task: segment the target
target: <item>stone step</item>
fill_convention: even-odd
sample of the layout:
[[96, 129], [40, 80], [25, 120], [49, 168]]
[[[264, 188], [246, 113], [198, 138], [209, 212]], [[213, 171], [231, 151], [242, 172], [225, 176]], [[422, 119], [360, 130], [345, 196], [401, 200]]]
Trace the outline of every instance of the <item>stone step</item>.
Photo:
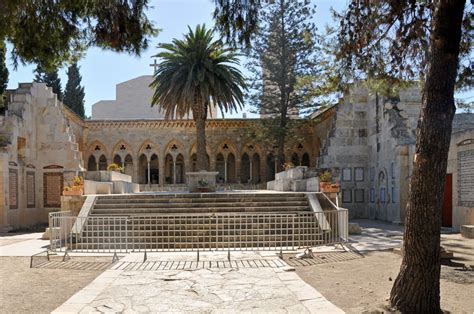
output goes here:
[[105, 198], [101, 196], [96, 200], [96, 205], [111, 204], [124, 204], [147, 203], [161, 204], [176, 203], [191, 203], [195, 204], [204, 203], [221, 203], [250, 202], [266, 202], [307, 201], [306, 196], [290, 197], [257, 197], [239, 198], [208, 198], [131, 198], [127, 199], [119, 198]]
[[190, 208], [186, 207], [166, 208], [110, 208], [106, 209], [94, 208], [92, 211], [92, 215], [109, 215], [113, 214], [118, 215], [129, 215], [142, 213], [151, 214], [159, 214], [188, 213], [219, 213], [223, 212], [230, 213], [237, 213], [257, 212], [264, 213], [287, 212], [310, 211], [309, 206], [263, 206], [261, 207], [208, 207]]
[[171, 194], [149, 194], [117, 195], [106, 195], [97, 197], [99, 200], [114, 199], [118, 200], [119, 199], [168, 199], [191, 198], [203, 198], [214, 199], [218, 198], [235, 199], [259, 198], [264, 197], [274, 199], [280, 197], [306, 197], [304, 193], [175, 193]]
[[[94, 204], [94, 210], [99, 209], [115, 209], [128, 208], [132, 209], [137, 208], [165, 208], [169, 209], [174, 208], [211, 208], [234, 207], [241, 207], [245, 208], [250, 207], [270, 207], [274, 205], [274, 202], [236, 202], [204, 203], [190, 203], [175, 202], [171, 203], [142, 203], [120, 204]], [[280, 202], [276, 203], [282, 206], [288, 207], [295, 206], [308, 206], [308, 202], [306, 201], [290, 201]]]

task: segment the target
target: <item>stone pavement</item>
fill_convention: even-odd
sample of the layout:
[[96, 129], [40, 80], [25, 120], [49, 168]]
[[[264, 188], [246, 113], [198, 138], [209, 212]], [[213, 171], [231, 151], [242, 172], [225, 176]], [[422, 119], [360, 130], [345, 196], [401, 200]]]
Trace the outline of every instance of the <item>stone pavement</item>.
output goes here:
[[42, 252], [48, 249], [50, 244], [49, 240], [42, 240], [41, 237], [43, 233], [36, 233], [14, 234], [4, 233], [6, 234], [0, 234], [0, 256], [30, 256], [34, 254]]
[[[129, 268], [117, 266], [104, 272], [85, 288], [77, 293], [52, 313], [145, 312], [199, 312], [220, 313], [225, 312], [308, 313], [344, 313], [327, 300], [311, 286], [307, 284], [289, 267], [280, 261], [274, 252], [231, 252], [231, 261], [244, 261], [248, 267], [237, 267], [227, 260], [227, 252], [207, 252], [200, 253], [200, 261], [214, 267], [200, 267], [196, 262], [196, 252], [182, 253], [148, 253], [147, 265], [155, 265], [159, 264], [176, 265], [176, 270], [174, 266], [152, 269], [146, 266]], [[115, 265], [138, 264], [143, 261], [143, 254], [132, 253], [124, 257]]]

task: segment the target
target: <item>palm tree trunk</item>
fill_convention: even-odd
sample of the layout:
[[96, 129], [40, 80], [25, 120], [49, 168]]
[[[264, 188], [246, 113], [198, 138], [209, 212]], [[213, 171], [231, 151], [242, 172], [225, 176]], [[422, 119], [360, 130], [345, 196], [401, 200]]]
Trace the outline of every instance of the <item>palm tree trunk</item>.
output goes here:
[[404, 253], [399, 274], [394, 283], [390, 297], [392, 307], [404, 313], [440, 313], [440, 239], [441, 217], [441, 200], [446, 174], [447, 160], [450, 142], [453, 116], [455, 112], [454, 99], [454, 86], [457, 74], [461, 29], [465, 0], [439, 0], [433, 15], [426, 81], [423, 92], [422, 107], [417, 129], [417, 140], [406, 217], [406, 229], [404, 235]]
[[195, 118], [196, 129], [197, 143], [197, 170], [199, 171], [203, 170], [207, 170], [207, 158], [206, 145], [205, 128], [205, 124], [206, 120], [203, 118], [199, 116], [199, 117]]

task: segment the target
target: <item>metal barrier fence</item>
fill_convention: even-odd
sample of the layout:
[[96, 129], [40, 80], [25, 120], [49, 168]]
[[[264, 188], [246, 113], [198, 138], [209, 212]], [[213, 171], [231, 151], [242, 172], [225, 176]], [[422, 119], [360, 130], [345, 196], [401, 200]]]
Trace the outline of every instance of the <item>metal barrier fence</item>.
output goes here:
[[57, 251], [69, 250], [87, 252], [171, 251], [189, 251], [201, 249], [222, 250], [292, 250], [303, 247], [334, 244], [346, 242], [348, 238], [348, 211], [344, 209], [323, 212], [270, 213], [236, 213], [190, 214], [136, 215], [126, 216], [100, 216], [76, 217], [64, 215], [50, 215], [51, 241], [51, 250]]

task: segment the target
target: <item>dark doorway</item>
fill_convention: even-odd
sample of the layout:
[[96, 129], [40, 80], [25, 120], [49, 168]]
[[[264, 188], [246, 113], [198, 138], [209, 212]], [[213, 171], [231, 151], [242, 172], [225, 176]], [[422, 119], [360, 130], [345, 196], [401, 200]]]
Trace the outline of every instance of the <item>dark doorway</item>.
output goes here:
[[442, 226], [445, 227], [452, 227], [452, 174], [447, 174], [446, 176], [445, 183], [443, 199], [442, 206]]

